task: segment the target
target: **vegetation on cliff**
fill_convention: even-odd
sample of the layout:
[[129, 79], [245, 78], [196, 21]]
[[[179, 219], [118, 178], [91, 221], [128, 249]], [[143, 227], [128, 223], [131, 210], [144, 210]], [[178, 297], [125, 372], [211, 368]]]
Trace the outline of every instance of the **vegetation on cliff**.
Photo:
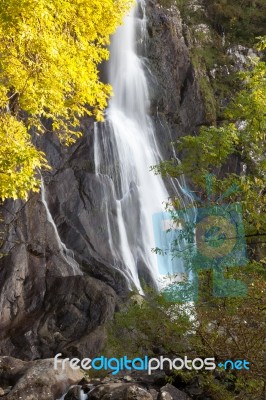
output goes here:
[[[230, 201], [241, 201], [243, 206], [246, 232], [248, 237], [262, 236], [266, 235], [266, 195], [265, 190], [266, 168], [265, 152], [266, 126], [266, 117], [265, 113], [266, 101], [266, 63], [258, 58], [253, 59], [249, 71], [239, 73], [243, 83], [243, 87], [232, 101], [223, 114], [223, 122], [216, 126], [203, 126], [197, 136], [185, 135], [175, 144], [182, 157], [182, 162], [178, 163], [175, 159], [164, 162], [152, 169], [156, 172], [165, 175], [178, 176], [185, 174], [193, 184], [195, 190], [201, 197], [204, 192], [206, 174], [211, 173], [216, 176], [213, 189], [219, 198], [231, 185], [238, 188], [230, 197]], [[265, 39], [262, 38], [257, 48], [261, 51], [266, 48]], [[232, 172], [232, 159], [239, 166]]]
[[185, 36], [190, 52], [191, 57], [202, 95], [202, 99], [205, 106], [205, 112], [206, 124], [214, 124], [216, 120], [222, 118], [223, 110], [240, 88], [241, 81], [237, 77], [236, 71], [247, 68], [248, 56], [252, 53], [258, 37], [265, 35], [266, 13], [266, 5], [264, 0], [244, 0], [238, 3], [233, 0], [193, 0], [189, 1], [183, 0], [159, 0], [164, 7], [178, 6], [185, 28]]

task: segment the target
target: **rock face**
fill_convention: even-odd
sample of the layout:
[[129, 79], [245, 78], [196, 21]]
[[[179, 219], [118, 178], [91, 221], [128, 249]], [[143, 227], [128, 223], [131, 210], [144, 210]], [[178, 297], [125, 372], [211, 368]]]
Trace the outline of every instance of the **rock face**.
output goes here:
[[[69, 167], [57, 170], [54, 176], [45, 176], [49, 183], [46, 193], [47, 202], [55, 220], [59, 222], [56, 228], [47, 211], [47, 207], [41, 195], [33, 195], [26, 204], [19, 202], [7, 202], [1, 211], [5, 219], [3, 226], [5, 236], [1, 252], [6, 254], [0, 261], [0, 354], [17, 356], [26, 359], [45, 357], [51, 357], [58, 352], [66, 354], [95, 354], [99, 349], [103, 340], [102, 326], [113, 314], [116, 302], [116, 292], [121, 295], [127, 290], [122, 274], [109, 263], [107, 254], [105, 260], [98, 256], [94, 246], [98, 236], [97, 225], [90, 201], [89, 191], [94, 190], [95, 196], [94, 201], [98, 198], [99, 216], [101, 212], [100, 194], [96, 187], [93, 189], [93, 173], [82, 171], [82, 156], [80, 156], [81, 165], [77, 172]], [[55, 151], [56, 141], [51, 140], [46, 145], [51, 164], [58, 162]], [[82, 152], [87, 143], [85, 138], [70, 152]], [[72, 258], [72, 252], [85, 272], [84, 275]], [[59, 235], [71, 251], [66, 249], [58, 235]], [[63, 153], [61, 160], [62, 165], [65, 161]], [[54, 200], [49, 204], [49, 198]]]
[[172, 151], [170, 142], [185, 134], [194, 133], [203, 122], [205, 117], [205, 112], [198, 83], [195, 77], [195, 72], [189, 56], [189, 52], [186, 41], [186, 27], [183, 23], [178, 9], [174, 4], [169, 8], [162, 7], [158, 1], [152, 0], [147, 1], [148, 29], [148, 35], [147, 56], [149, 60], [150, 73], [148, 75], [150, 82], [149, 86], [151, 102], [151, 113], [157, 132], [157, 140], [160, 142], [163, 155], [167, 158], [172, 157]]
[[[6, 353], [15, 356], [19, 356], [24, 359], [51, 357], [57, 353], [81, 355], [88, 354], [96, 354], [104, 341], [103, 324], [113, 315], [116, 302], [116, 296], [113, 290], [103, 282], [87, 276], [70, 276], [66, 277], [53, 277], [39, 278], [34, 281], [22, 286], [17, 285], [17, 297], [11, 302], [9, 297], [2, 306], [5, 312], [1, 321], [1, 336], [0, 349], [2, 354]], [[26, 297], [25, 293], [30, 293], [30, 297]], [[23, 284], [23, 280], [18, 281]]]
[[[16, 356], [26, 360], [51, 357], [60, 351], [64, 356], [77, 355], [81, 357], [92, 356], [99, 350], [103, 341], [103, 325], [113, 314], [117, 301], [117, 295], [121, 298], [127, 294], [127, 283], [123, 273], [123, 265], [114, 258], [109, 244], [107, 228], [104, 224], [106, 207], [101, 185], [95, 174], [93, 148], [93, 121], [82, 121], [83, 137], [69, 149], [61, 146], [57, 139], [51, 135], [35, 138], [36, 143], [47, 155], [52, 171], [43, 173], [44, 189], [41, 194], [32, 194], [26, 203], [19, 201], [8, 201], [0, 208], [2, 217], [0, 251], [3, 256], [0, 260], [0, 354]], [[151, 91], [151, 116], [156, 128], [163, 156], [168, 157], [171, 151], [169, 142], [183, 133], [193, 132], [204, 121], [204, 110], [183, 34], [183, 28], [179, 13], [176, 7], [167, 10], [159, 6], [155, 0], [149, 0], [147, 4], [148, 28], [147, 56], [149, 60], [150, 68], [149, 78]], [[112, 210], [113, 197], [111, 187], [108, 202], [112, 219], [117, 217]]]
[[79, 370], [72, 370], [68, 364], [66, 363], [64, 370], [55, 371], [53, 359], [40, 360], [29, 362], [23, 362], [11, 357], [2, 357], [0, 360], [0, 385], [5, 386], [11, 385], [12, 389], [4, 398], [7, 400], [15, 400], [19, 399], [28, 400], [53, 400], [61, 397], [69, 386], [77, 383], [83, 378], [83, 373]]

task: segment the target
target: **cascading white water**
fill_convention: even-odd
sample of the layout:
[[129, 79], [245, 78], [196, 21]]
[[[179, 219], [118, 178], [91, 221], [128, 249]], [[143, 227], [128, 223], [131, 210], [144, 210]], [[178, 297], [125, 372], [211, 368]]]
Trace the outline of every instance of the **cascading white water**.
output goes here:
[[[125, 20], [124, 25], [118, 29], [112, 40], [109, 67], [109, 81], [113, 87], [114, 95], [109, 104], [106, 114], [106, 122], [99, 124], [95, 124], [95, 142], [94, 146], [95, 168], [96, 174], [104, 187], [108, 182], [115, 200], [115, 209], [108, 209], [107, 189], [106, 192], [106, 224], [109, 234], [109, 245], [115, 259], [119, 259], [125, 267], [124, 272], [129, 281], [133, 281], [137, 288], [141, 289], [140, 277], [147, 276], [147, 271], [155, 283], [158, 279], [157, 256], [150, 250], [154, 248], [153, 215], [164, 210], [163, 203], [167, 201], [169, 196], [161, 177], [150, 172], [150, 167], [159, 163], [161, 159], [152, 122], [148, 114], [149, 110], [149, 92], [142, 59], [137, 55], [136, 46], [137, 38], [144, 46], [146, 31], [145, 1], [140, 0], [137, 6]], [[116, 216], [116, 225], [111, 220], [112, 214]], [[146, 270], [146, 274], [142, 270]]]

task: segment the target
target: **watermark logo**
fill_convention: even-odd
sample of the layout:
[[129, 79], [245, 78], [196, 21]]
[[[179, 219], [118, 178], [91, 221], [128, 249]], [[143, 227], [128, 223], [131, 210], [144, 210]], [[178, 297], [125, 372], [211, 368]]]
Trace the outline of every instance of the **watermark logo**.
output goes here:
[[120, 371], [128, 370], [147, 371], [150, 376], [154, 371], [166, 368], [170, 370], [213, 370], [217, 368], [225, 370], [243, 370], [241, 369], [249, 370], [249, 362], [245, 360], [227, 360], [216, 365], [215, 358], [210, 357], [208, 358], [201, 358], [199, 357], [192, 359], [186, 356], [172, 359], [162, 356], [155, 358], [149, 358], [147, 355], [142, 358], [138, 357], [131, 359], [126, 356], [119, 358], [114, 357], [108, 358], [102, 356], [91, 359], [87, 358], [82, 359], [76, 358], [69, 359], [71, 358], [59, 359], [63, 355], [59, 352], [54, 358], [54, 370], [65, 370], [69, 365], [73, 370], [77, 370], [81, 368], [86, 371], [92, 370], [101, 371], [99, 370], [112, 371], [112, 375], [117, 375]]
[[77, 370], [80, 368], [87, 371], [91, 369], [97, 371], [104, 370], [106, 371], [111, 370], [113, 375], [115, 375], [124, 370], [128, 370], [147, 371], [150, 376], [154, 370], [162, 370], [166, 367], [172, 370], [180, 370], [184, 369], [193, 370], [214, 370], [216, 366], [214, 358], [201, 358], [189, 359], [188, 357], [171, 359], [163, 356], [156, 358], [150, 358], [147, 356], [131, 359], [126, 356], [119, 358], [114, 357], [108, 358], [102, 356], [91, 359], [89, 358], [85, 358], [81, 360], [77, 358], [71, 358], [59, 359], [63, 355], [59, 352], [54, 358], [54, 370], [65, 370], [68, 364], [73, 370]]
[[244, 359], [245, 360], [234, 360], [236, 361], [231, 360], [227, 360], [224, 362], [220, 362], [218, 365], [219, 368], [226, 371], [227, 370], [250, 370], [250, 362]]
[[[241, 205], [239, 203], [227, 204], [223, 201], [227, 196], [237, 190], [237, 186], [231, 186], [212, 206], [211, 201], [204, 207], [193, 208], [155, 214], [153, 218], [154, 233], [159, 273], [163, 277], [166, 284], [163, 290], [166, 297], [171, 301], [196, 301], [198, 297], [199, 287], [198, 273], [202, 270], [212, 270], [213, 280], [213, 296], [218, 297], [244, 297], [247, 292], [246, 284], [238, 280], [225, 278], [225, 269], [238, 266], [243, 266], [247, 264], [246, 244]], [[208, 200], [211, 196], [212, 176], [206, 177]]]

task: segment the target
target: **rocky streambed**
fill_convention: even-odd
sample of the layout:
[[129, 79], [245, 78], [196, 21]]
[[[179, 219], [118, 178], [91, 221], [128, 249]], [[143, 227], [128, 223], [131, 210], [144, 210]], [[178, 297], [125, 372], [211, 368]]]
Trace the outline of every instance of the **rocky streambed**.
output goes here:
[[141, 371], [128, 371], [126, 375], [122, 372], [116, 375], [108, 374], [103, 377], [90, 377], [81, 370], [73, 370], [67, 362], [64, 369], [54, 370], [54, 359], [48, 359], [25, 362], [15, 358], [9, 357], [0, 357], [0, 397], [6, 400], [80, 400], [173, 400], [209, 400], [208, 396], [204, 395], [204, 391], [200, 386], [198, 380], [194, 379], [189, 383], [184, 386], [181, 382], [170, 384], [167, 371], [159, 371], [150, 375], [146, 374]]

